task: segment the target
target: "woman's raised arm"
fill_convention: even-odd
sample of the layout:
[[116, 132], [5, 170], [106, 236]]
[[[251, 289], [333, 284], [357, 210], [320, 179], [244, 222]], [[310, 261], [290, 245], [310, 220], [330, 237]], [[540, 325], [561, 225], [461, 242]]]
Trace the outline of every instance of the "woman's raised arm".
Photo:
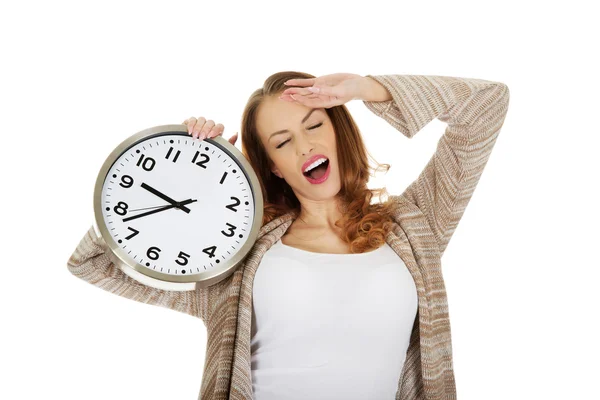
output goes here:
[[[490, 155], [506, 116], [509, 103], [509, 90], [507, 84], [479, 79], [429, 75], [366, 75], [372, 84], [378, 83], [390, 92], [391, 100], [379, 101], [362, 100], [368, 108], [410, 139], [433, 119], [437, 118], [448, 125], [439, 141], [435, 152], [420, 174], [401, 195], [419, 207], [429, 222], [439, 244], [440, 254], [444, 252], [467, 206]], [[372, 91], [376, 96], [382, 92], [379, 88]]]

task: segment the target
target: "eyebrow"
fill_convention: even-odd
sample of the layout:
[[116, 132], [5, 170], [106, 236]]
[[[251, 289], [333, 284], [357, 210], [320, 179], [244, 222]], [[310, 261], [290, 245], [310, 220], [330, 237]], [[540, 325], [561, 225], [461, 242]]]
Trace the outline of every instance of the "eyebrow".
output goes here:
[[[310, 116], [314, 111], [321, 110], [320, 108], [314, 108], [310, 110], [302, 120], [301, 123], [304, 123]], [[277, 131], [273, 133], [270, 135], [268, 140], [270, 141], [272, 137], [278, 134], [281, 134], [290, 131], [287, 129], [282, 129], [284, 130]]]

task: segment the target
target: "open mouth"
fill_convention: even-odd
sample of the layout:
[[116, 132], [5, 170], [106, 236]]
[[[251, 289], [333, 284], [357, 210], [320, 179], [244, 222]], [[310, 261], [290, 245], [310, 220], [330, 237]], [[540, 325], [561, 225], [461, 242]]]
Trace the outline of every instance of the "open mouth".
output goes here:
[[302, 173], [307, 177], [313, 179], [318, 179], [322, 178], [325, 174], [329, 165], [329, 159], [328, 159], [316, 167], [307, 172]]

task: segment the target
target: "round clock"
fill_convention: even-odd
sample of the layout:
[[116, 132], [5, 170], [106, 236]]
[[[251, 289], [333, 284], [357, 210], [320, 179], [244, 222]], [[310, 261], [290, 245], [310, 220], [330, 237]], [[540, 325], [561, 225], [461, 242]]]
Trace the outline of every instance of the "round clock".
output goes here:
[[94, 192], [95, 231], [105, 243], [112, 261], [127, 274], [141, 283], [164, 290], [193, 290], [197, 287], [207, 287], [230, 276], [252, 247], [260, 229], [263, 217], [263, 197], [256, 174], [244, 156], [236, 147], [220, 136], [202, 140], [194, 138], [187, 133], [187, 126], [178, 124], [153, 127], [139, 132], [128, 138], [116, 147], [105, 161], [97, 177]]

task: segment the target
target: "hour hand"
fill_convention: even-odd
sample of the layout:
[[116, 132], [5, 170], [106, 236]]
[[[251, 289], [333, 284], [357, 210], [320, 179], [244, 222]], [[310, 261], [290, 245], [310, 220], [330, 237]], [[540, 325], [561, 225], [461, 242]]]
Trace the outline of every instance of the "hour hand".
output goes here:
[[141, 187], [149, 191], [159, 197], [168, 202], [175, 207], [176, 207], [188, 213], [190, 212], [190, 209], [176, 201], [170, 197], [166, 195], [154, 188], [150, 186], [144, 182], [141, 182]]

